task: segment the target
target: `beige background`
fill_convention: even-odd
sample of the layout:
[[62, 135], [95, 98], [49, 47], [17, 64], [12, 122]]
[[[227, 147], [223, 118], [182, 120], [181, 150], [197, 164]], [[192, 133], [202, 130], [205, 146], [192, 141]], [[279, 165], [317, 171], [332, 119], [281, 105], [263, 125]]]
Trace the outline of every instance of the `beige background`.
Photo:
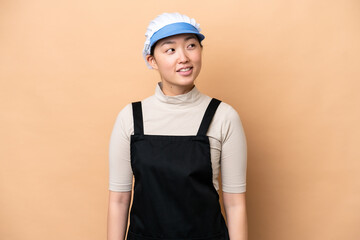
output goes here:
[[248, 141], [247, 199], [250, 240], [360, 240], [360, 151], [359, 147], [360, 97], [360, 2], [356, 0], [331, 1], [309, 0], [299, 1], [279, 0], [239, 1], [119, 1], [69, 0], [59, 1], [1, 0], [0, 5], [0, 203], [0, 240], [39, 240], [46, 239], [97, 240], [106, 238], [106, 222], [108, 191], [108, 147], [110, 135], [117, 113], [128, 103], [152, 95], [159, 77], [155, 71], [147, 69], [141, 55], [147, 25], [158, 13], [178, 11], [195, 18], [205, 34], [203, 68], [196, 84], [202, 92], [231, 104], [240, 114]]

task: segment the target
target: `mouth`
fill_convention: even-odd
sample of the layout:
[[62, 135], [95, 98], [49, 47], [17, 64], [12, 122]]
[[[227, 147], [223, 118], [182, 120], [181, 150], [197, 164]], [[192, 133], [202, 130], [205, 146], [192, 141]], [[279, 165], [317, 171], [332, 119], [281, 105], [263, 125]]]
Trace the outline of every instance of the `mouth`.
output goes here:
[[188, 71], [194, 67], [188, 67], [186, 68], [182, 68], [177, 71], [178, 72], [184, 72]]
[[192, 72], [193, 67], [185, 67], [187, 68], [182, 68], [177, 71], [180, 75], [185, 76], [190, 75]]

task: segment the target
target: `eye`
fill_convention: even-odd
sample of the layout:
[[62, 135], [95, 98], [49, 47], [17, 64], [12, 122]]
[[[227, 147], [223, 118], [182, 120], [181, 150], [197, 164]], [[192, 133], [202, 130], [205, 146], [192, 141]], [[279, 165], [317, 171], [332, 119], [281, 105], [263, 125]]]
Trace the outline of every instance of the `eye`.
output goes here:
[[[166, 53], [171, 53], [176, 50], [173, 48], [168, 48], [170, 49], [166, 50]], [[170, 52], [170, 50], [171, 50], [171, 51]]]
[[197, 45], [193, 43], [191, 44], [189, 44], [190, 49], [191, 48], [193, 48]]

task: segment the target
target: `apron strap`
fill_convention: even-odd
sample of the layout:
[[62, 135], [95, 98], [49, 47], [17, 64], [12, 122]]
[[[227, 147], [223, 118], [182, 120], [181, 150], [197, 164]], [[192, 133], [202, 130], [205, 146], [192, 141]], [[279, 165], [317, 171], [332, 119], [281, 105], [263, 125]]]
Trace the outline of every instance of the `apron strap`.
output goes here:
[[133, 112], [134, 128], [134, 135], [144, 135], [143, 125], [143, 121], [142, 108], [141, 101], [137, 101], [139, 102], [133, 102], [132, 105]]
[[198, 131], [197, 136], [201, 135], [205, 136], [207, 132], [213, 117], [221, 101], [213, 97], [209, 104], [204, 115], [200, 126]]

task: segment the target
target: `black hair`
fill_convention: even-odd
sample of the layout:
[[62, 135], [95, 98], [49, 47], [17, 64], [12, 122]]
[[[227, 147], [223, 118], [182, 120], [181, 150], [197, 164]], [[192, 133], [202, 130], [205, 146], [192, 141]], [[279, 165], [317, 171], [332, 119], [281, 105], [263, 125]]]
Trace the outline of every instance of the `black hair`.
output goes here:
[[[150, 51], [150, 55], [154, 56], [154, 50], [158, 42], [159, 41], [155, 42], [153, 46], [152, 46]], [[198, 35], [195, 34], [196, 37], [199, 43], [201, 48], [204, 46], [202, 45], [200, 40], [198, 36]]]

